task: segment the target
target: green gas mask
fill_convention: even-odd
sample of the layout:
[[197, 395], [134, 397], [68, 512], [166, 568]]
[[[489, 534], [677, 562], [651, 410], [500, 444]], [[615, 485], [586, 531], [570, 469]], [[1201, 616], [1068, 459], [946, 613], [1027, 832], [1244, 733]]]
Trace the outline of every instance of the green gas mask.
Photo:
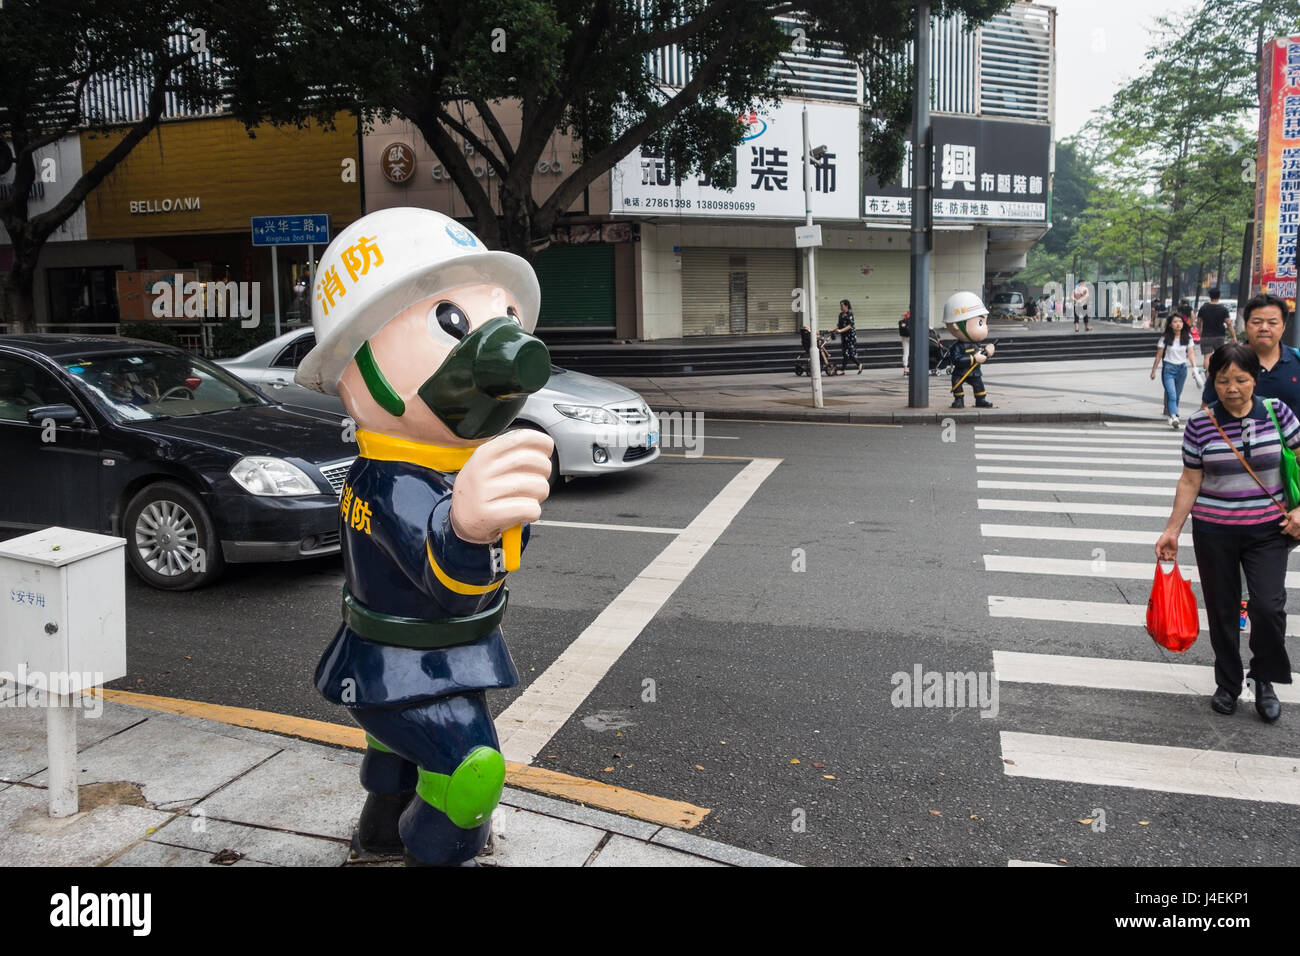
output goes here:
[[[438, 368], [417, 391], [421, 400], [455, 435], [466, 440], [486, 439], [504, 432], [517, 416], [528, 396], [546, 385], [550, 375], [550, 355], [545, 345], [510, 318], [499, 315], [461, 339]], [[392, 415], [403, 415], [405, 404], [378, 369], [367, 343], [355, 356], [362, 376], [375, 401]]]

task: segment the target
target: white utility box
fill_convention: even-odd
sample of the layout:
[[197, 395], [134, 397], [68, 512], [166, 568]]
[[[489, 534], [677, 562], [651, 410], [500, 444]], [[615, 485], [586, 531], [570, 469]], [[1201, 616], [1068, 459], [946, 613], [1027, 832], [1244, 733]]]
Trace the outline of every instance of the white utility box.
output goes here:
[[56, 527], [0, 542], [0, 674], [22, 686], [7, 705], [41, 706], [46, 709], [50, 816], [67, 817], [78, 812], [76, 712], [83, 691], [126, 675], [125, 626], [124, 539]]
[[126, 674], [124, 554], [125, 539], [55, 527], [0, 542], [0, 670], [16, 676], [22, 670], [47, 674], [67, 674], [78, 682], [69, 688], [79, 692], [84, 675], [94, 675], [91, 685], [121, 678]]

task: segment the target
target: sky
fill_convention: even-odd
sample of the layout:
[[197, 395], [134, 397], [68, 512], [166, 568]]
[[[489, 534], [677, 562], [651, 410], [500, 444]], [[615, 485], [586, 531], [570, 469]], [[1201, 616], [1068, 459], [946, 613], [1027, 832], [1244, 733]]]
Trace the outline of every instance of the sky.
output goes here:
[[1152, 27], [1158, 16], [1197, 8], [1200, 0], [1045, 0], [1044, 5], [1057, 8], [1057, 53], [1055, 138], [1059, 141], [1079, 131], [1089, 119], [1093, 110], [1107, 105], [1116, 91], [1145, 66], [1144, 53], [1153, 40]]

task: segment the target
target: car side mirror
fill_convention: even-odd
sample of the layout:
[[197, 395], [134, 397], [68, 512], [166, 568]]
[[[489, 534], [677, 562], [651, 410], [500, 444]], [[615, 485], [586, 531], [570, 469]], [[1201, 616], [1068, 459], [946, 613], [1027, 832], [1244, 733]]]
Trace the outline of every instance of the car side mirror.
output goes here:
[[67, 404], [55, 404], [29, 408], [26, 413], [28, 423], [35, 425], [42, 425], [46, 422], [51, 420], [58, 425], [84, 425], [85, 423], [79, 412], [74, 406]]

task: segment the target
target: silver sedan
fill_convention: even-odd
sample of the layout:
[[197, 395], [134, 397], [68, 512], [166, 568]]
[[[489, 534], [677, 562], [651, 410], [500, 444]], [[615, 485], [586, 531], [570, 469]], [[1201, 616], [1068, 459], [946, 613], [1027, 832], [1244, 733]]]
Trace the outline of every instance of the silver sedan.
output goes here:
[[[514, 425], [545, 431], [555, 442], [551, 478], [552, 487], [564, 477], [598, 475], [644, 466], [659, 457], [661, 451], [658, 421], [640, 394], [602, 378], [553, 366], [549, 384], [528, 398]], [[315, 344], [314, 329], [305, 326], [283, 334], [237, 358], [218, 360], [219, 364], [258, 387], [276, 401], [346, 414], [340, 399], [300, 387], [293, 380], [298, 365]]]

